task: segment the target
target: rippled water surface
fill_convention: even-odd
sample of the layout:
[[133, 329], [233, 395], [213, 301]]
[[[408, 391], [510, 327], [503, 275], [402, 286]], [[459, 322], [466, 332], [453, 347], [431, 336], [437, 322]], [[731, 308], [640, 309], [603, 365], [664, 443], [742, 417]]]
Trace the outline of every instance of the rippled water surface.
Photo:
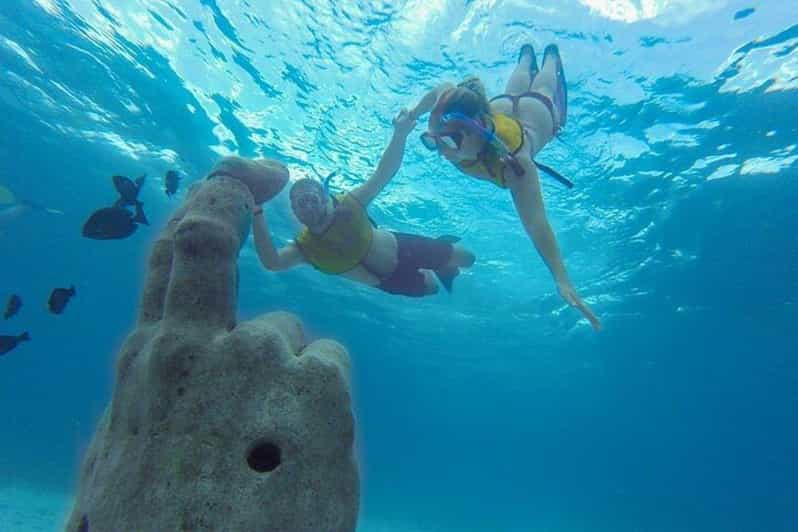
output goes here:
[[[312, 337], [334, 337], [350, 349], [362, 482], [361, 531], [789, 531], [798, 529], [796, 413], [798, 409], [798, 208], [798, 12], [791, 2], [706, 0], [283, 2], [232, 0], [5, 0], [0, 9], [0, 186], [63, 214], [0, 205], [1, 298], [20, 292], [26, 304], [18, 317], [0, 323], [0, 335], [29, 331], [33, 339], [0, 360], [0, 530], [55, 530], [68, 507], [77, 465], [110, 394], [115, 351], [133, 324], [149, 244], [194, 180], [200, 179], [220, 155], [266, 156], [285, 161], [295, 178], [339, 172], [332, 186], [345, 190], [370, 176], [391, 134], [391, 118], [438, 82], [479, 74], [492, 95], [501, 92], [523, 43], [559, 45], [568, 81], [569, 119], [563, 135], [538, 157], [577, 182], [570, 192], [544, 178], [544, 199], [573, 281], [606, 324], [600, 335], [560, 300], [548, 273], [521, 229], [508, 192], [465, 178], [429, 154], [412, 133], [402, 169], [370, 211], [380, 226], [432, 235], [457, 234], [478, 255], [476, 266], [457, 280], [455, 292], [420, 301], [396, 298], [303, 268], [279, 275], [261, 270], [250, 239], [240, 255], [242, 317], [278, 308], [298, 313]], [[96, 206], [114, 200], [109, 175], [149, 175], [142, 197], [152, 224], [125, 240], [101, 242], [80, 238], [80, 224]], [[297, 228], [284, 193], [266, 207], [277, 241], [289, 242]], [[50, 288], [71, 285], [79, 292], [64, 315], [54, 316], [44, 310]], [[164, 195], [162, 177], [171, 168], [186, 176], [176, 199]]]

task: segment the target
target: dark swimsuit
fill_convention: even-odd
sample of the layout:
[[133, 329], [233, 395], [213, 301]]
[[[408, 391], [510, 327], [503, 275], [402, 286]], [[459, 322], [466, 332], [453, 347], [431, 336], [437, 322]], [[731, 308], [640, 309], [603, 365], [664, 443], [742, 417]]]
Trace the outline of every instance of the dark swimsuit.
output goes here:
[[[424, 275], [419, 269], [439, 270], [449, 262], [453, 252], [453, 246], [451, 242], [443, 239], [437, 239], [411, 234], [389, 231], [397, 239], [397, 265], [393, 272], [387, 276], [374, 271], [361, 261], [358, 265], [381, 281], [377, 288], [389, 293], [414, 297], [421, 297], [426, 295], [426, 284]], [[339, 201], [332, 195], [334, 207], [338, 207]], [[378, 225], [368, 216], [369, 221], [375, 229]]]
[[396, 237], [398, 246], [398, 261], [396, 269], [387, 277], [381, 279], [381, 283], [376, 287], [386, 292], [413, 297], [421, 297], [427, 294], [425, 277], [420, 269], [441, 270], [450, 261], [453, 251], [453, 244], [444, 240], [431, 238], [407, 233], [391, 232]]

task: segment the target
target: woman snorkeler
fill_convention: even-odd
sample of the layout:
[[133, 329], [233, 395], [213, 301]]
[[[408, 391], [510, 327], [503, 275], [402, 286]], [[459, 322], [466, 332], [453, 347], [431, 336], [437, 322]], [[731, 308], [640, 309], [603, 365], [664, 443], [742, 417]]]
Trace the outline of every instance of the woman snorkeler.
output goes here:
[[488, 100], [482, 83], [477, 77], [471, 77], [456, 85], [445, 83], [428, 92], [410, 112], [412, 120], [430, 111], [428, 130], [420, 136], [424, 146], [439, 153], [464, 173], [510, 190], [517, 213], [525, 229], [553, 276], [560, 294], [566, 302], [580, 311], [597, 331], [601, 329], [601, 322], [577, 293], [569, 278], [553, 232], [546, 216], [539, 180], [538, 168], [542, 169], [570, 188], [572, 184], [554, 171], [533, 161], [536, 154], [557, 135], [566, 122], [567, 94], [564, 72], [558, 49], [554, 44], [545, 48], [542, 67], [539, 71], [533, 46], [526, 44], [520, 50], [518, 64], [506, 86], [505, 93]]

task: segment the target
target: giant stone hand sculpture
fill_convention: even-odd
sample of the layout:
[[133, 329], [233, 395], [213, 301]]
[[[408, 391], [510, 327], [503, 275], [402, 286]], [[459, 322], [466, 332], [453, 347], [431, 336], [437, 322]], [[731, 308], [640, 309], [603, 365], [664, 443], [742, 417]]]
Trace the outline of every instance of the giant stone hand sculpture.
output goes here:
[[[355, 531], [359, 497], [359, 478], [353, 451], [354, 425], [350, 397], [348, 353], [338, 343], [321, 340], [305, 346], [300, 322], [288, 313], [272, 313], [236, 325], [237, 257], [248, 230], [253, 202], [252, 185], [231, 171], [201, 182], [154, 243], [136, 328], [124, 343], [118, 358], [115, 390], [84, 459], [73, 510], [67, 524], [68, 532], [153, 531], [209, 531], [339, 532]], [[283, 185], [262, 182], [258, 199], [266, 199]], [[260, 178], [276, 180], [273, 167]]]

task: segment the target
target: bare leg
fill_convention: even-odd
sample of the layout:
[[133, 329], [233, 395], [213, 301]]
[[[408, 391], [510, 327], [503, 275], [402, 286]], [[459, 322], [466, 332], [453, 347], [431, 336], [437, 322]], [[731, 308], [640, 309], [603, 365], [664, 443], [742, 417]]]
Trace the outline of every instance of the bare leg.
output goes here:
[[541, 70], [533, 81], [531, 90], [542, 93], [551, 98], [552, 99], [556, 89], [557, 77], [557, 72], [558, 62], [549, 56], [548, 55], [545, 59]]
[[541, 72], [537, 75], [533, 81], [532, 90], [543, 94], [551, 99], [555, 107], [554, 112], [556, 116], [556, 131], [565, 125], [567, 118], [567, 90], [563, 68], [558, 48], [553, 44], [546, 47], [544, 54], [543, 66]]
[[519, 61], [508, 82], [505, 89], [505, 93], [513, 95], [519, 94], [528, 91], [538, 70], [534, 50], [531, 45], [527, 44], [522, 47], [520, 54]]
[[425, 295], [432, 295], [438, 293], [439, 288], [434, 275], [431, 271], [427, 270], [421, 270], [421, 272], [424, 276], [425, 290]]
[[474, 254], [459, 244], [453, 245], [453, 249], [451, 257], [445, 266], [445, 268], [467, 268], [473, 265], [476, 258]]

